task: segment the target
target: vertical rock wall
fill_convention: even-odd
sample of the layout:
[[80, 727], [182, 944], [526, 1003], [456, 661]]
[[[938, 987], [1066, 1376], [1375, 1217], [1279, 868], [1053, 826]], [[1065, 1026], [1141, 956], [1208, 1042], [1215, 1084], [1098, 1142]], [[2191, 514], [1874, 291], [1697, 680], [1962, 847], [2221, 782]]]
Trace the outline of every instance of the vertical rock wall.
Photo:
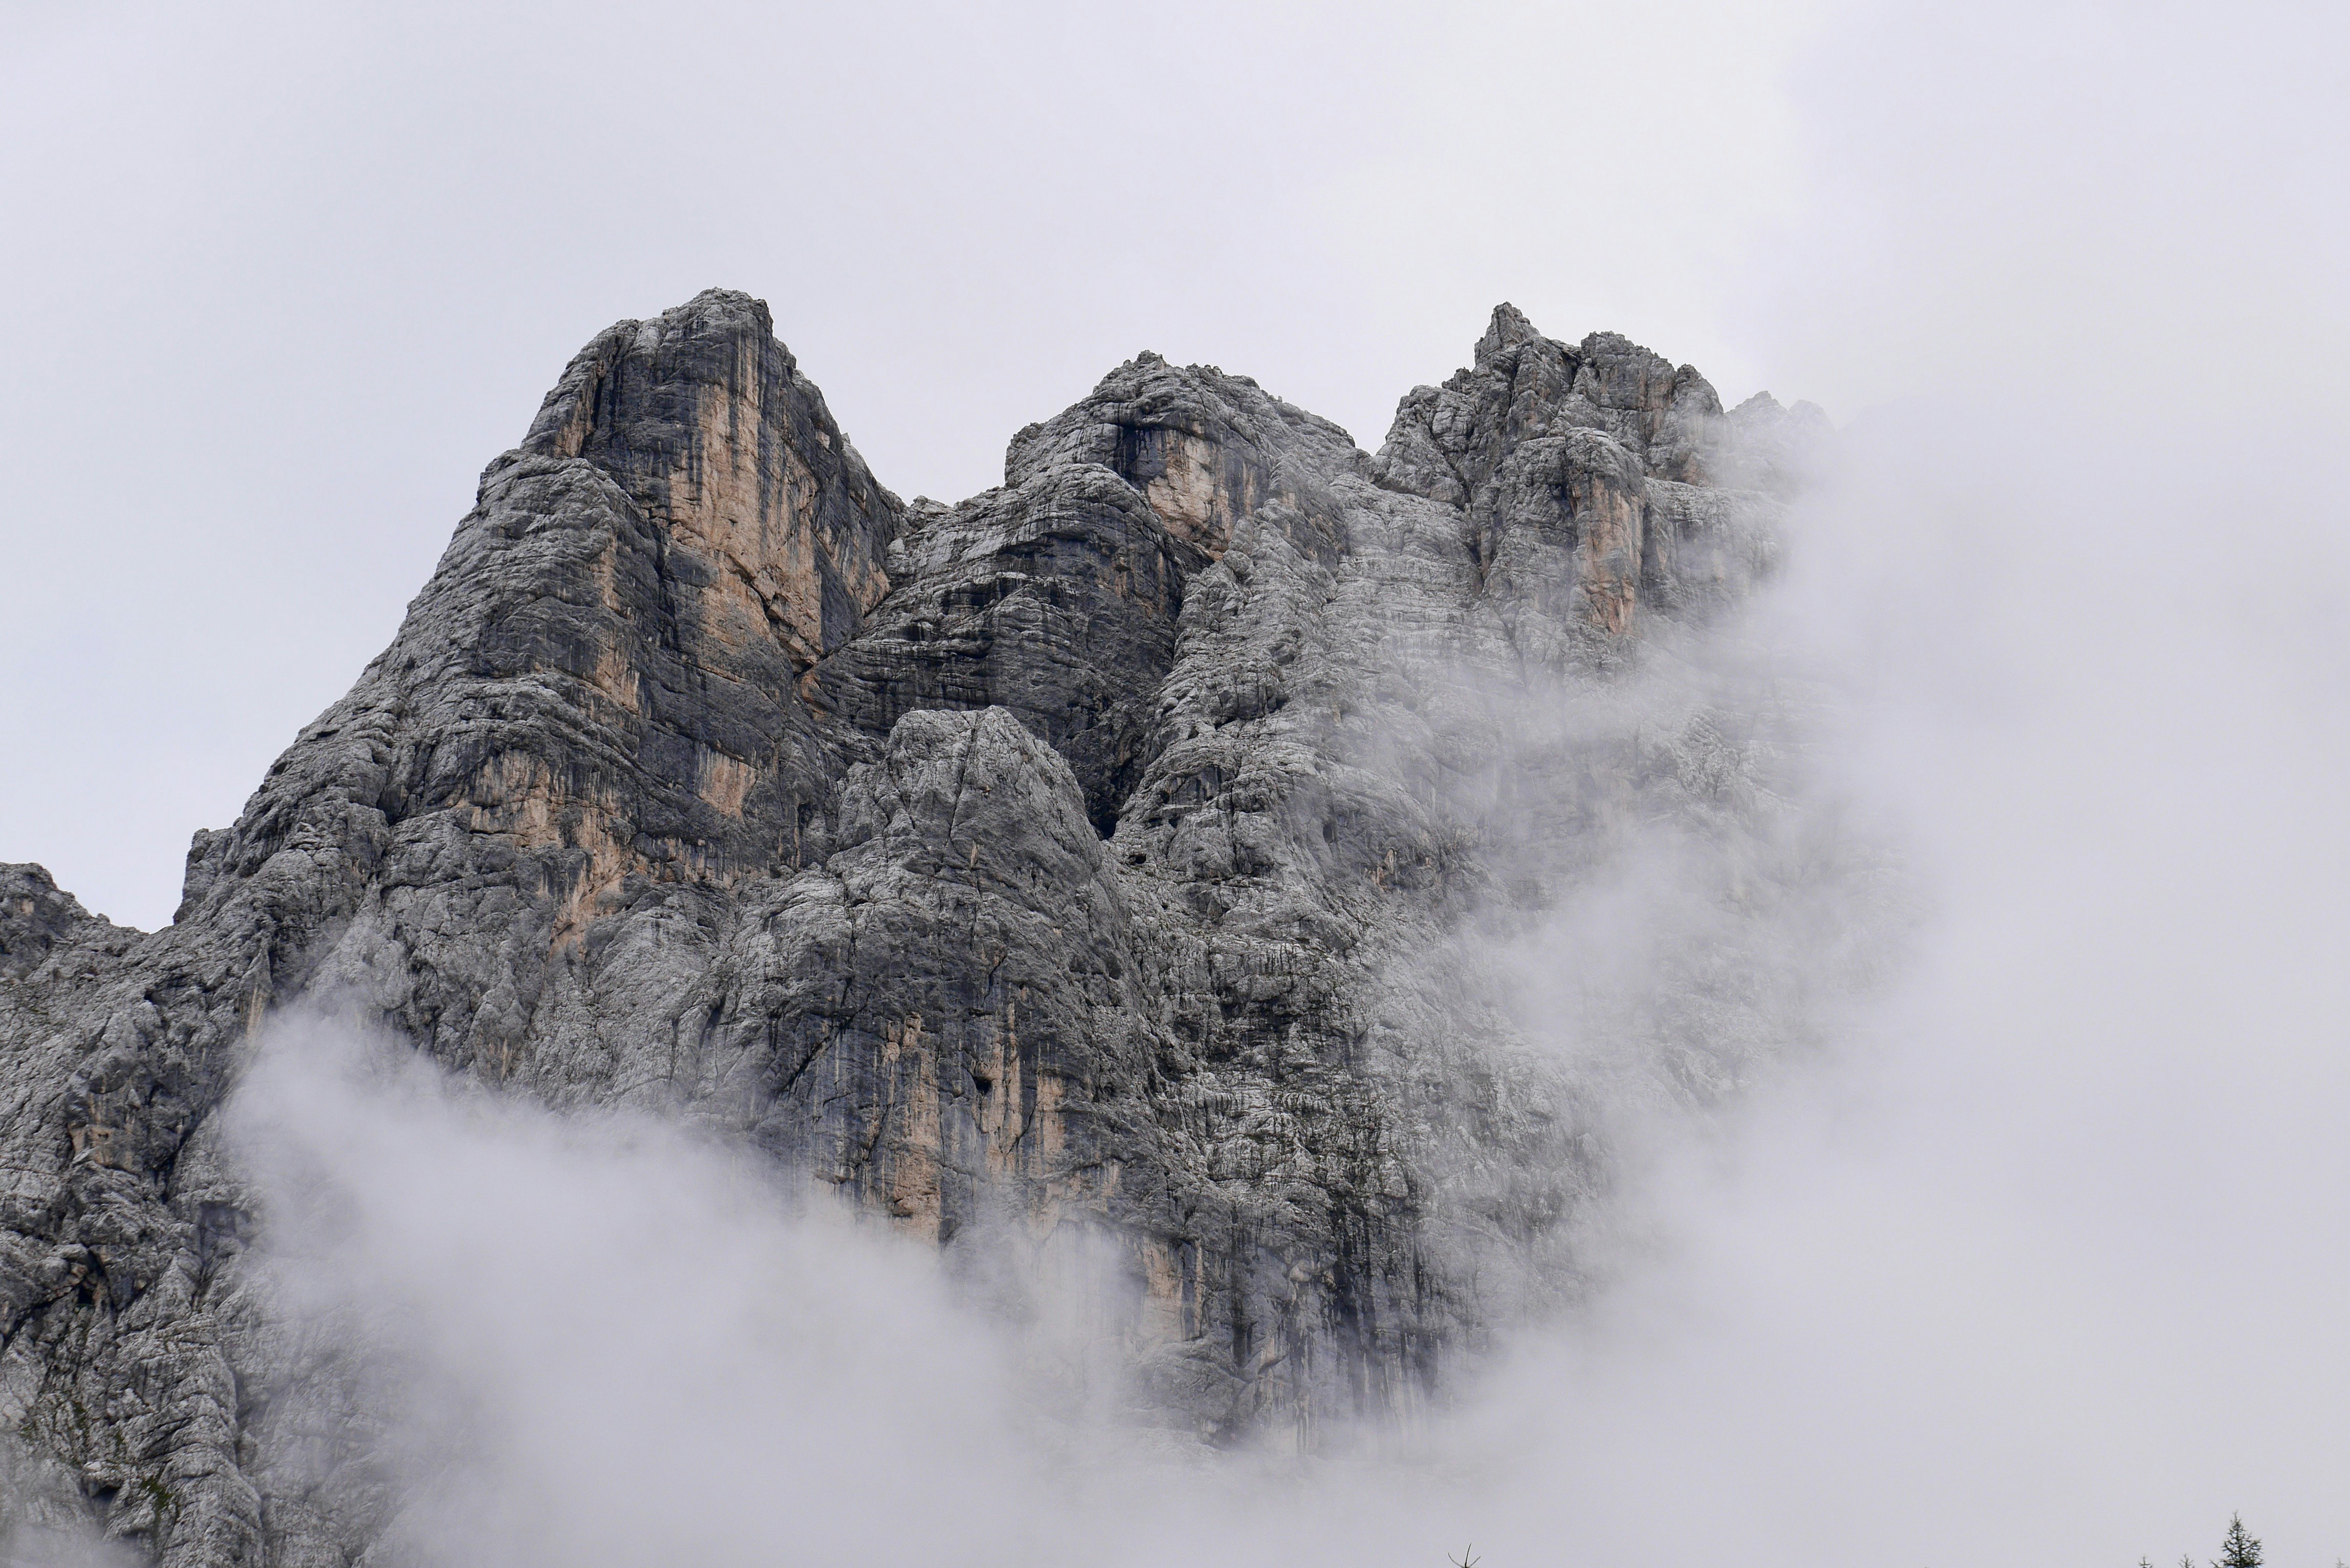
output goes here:
[[[1770, 567], [1777, 500], [1799, 474], [1804, 415], [1752, 403], [1727, 416], [1701, 378], [1607, 334], [1558, 344], [1503, 306], [1461, 374], [1406, 397], [1380, 456], [1244, 379], [1140, 356], [1065, 413], [1014, 438], [1003, 485], [953, 507], [903, 508], [867, 471], [752, 299], [715, 290], [654, 320], [616, 325], [575, 358], [518, 448], [500, 458], [392, 647], [277, 762], [233, 828], [197, 836], [178, 920], [143, 936], [93, 922], [33, 867], [0, 883], [0, 1044], [11, 1093], [0, 1123], [0, 1415], [15, 1491], [36, 1515], [88, 1519], [172, 1563], [345, 1561], [380, 1522], [380, 1484], [332, 1371], [286, 1346], [242, 1259], [255, 1217], [215, 1125], [261, 1023], [307, 1005], [403, 1037], [452, 1068], [556, 1105], [629, 1106], [711, 1126], [968, 1262], [1084, 1235], [1124, 1260], [1112, 1307], [1130, 1365], [1166, 1417], [1209, 1441], [1327, 1442], [1344, 1423], [1408, 1419], [1501, 1318], [1574, 1286], [1570, 1221], [1605, 1181], [1579, 1079], [1523, 1039], [1493, 977], [1457, 959], [1463, 929], [1522, 905], [1633, 815], [1695, 809], [1700, 740], [1567, 734], [1535, 767], [1521, 735], [1526, 691], [1603, 693], [1660, 631], [1690, 636]], [[350, 1430], [352, 1459], [321, 1480], [300, 1435], [324, 1422]]]

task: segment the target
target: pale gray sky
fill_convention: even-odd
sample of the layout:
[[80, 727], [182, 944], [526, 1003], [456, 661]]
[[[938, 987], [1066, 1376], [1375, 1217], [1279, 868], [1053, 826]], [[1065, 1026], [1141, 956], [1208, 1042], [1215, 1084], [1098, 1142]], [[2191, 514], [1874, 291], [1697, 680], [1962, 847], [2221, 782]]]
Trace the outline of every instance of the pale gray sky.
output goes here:
[[1461, 365], [1492, 304], [1513, 298], [1556, 336], [1616, 327], [1706, 370], [1734, 399], [1766, 380], [1770, 345], [1738, 321], [1747, 256], [1794, 209], [1796, 116], [1782, 78], [1812, 28], [1816, 5], [764, 5], [708, 0], [674, 5], [11, 5], [0, 78], [0, 287], [14, 306], [0, 422], [11, 610], [1, 628], [0, 857], [40, 860], [98, 910], [143, 927], [169, 919], [189, 834], [228, 823], [273, 756], [384, 644], [468, 504], [480, 467], [518, 437], [567, 358], [610, 320], [652, 314], [716, 283], [755, 292], [886, 484], [952, 500], [994, 483], [1010, 433], [1073, 402], [1108, 368], [1143, 348], [1249, 374], [1378, 445], [1399, 395]]
[[1399, 394], [1461, 364], [1492, 303], [1513, 298], [1555, 336], [1617, 328], [1707, 372], [1729, 401], [1764, 387], [1850, 417], [1888, 398], [1969, 384], [2007, 398], [2126, 360], [2180, 399], [2250, 389], [2297, 404], [2341, 395], [2341, 24], [2328, 6], [2256, 5], [2221, 27], [2193, 6], [2023, 5], [1939, 13], [1855, 0], [1619, 5], [767, 5], [707, 1], [672, 5], [5, 5], [0, 40], [0, 287], [16, 306], [0, 403], [0, 535], [14, 592], [0, 628], [0, 857], [40, 860], [98, 910], [145, 927], [169, 919], [188, 834], [230, 821], [272, 757], [386, 643], [494, 454], [517, 437], [569, 354], [611, 319], [653, 313], [712, 283], [754, 291], [887, 484], [952, 500], [995, 480], [1004, 441], [1142, 347], [1246, 373], [1378, 444]]

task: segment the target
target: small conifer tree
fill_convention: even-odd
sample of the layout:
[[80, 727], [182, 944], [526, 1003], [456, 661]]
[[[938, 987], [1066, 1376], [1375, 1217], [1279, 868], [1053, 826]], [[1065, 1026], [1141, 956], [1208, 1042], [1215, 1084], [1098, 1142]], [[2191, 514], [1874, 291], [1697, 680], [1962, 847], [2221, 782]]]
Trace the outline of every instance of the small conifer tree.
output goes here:
[[2262, 1561], [2261, 1542], [2245, 1532], [2240, 1515], [2232, 1515], [2230, 1529], [2223, 1542], [2223, 1554], [2212, 1568], [2260, 1568]]

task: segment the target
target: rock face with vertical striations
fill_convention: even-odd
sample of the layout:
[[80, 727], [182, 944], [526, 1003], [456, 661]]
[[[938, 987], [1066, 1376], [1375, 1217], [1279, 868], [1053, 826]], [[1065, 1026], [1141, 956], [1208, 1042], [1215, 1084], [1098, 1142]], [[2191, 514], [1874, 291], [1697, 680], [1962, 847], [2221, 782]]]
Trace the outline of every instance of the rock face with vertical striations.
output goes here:
[[[17, 1523], [91, 1522], [171, 1564], [350, 1562], [379, 1521], [360, 1459], [322, 1477], [304, 1434], [338, 1416], [324, 1373], [289, 1349], [244, 1257], [257, 1219], [218, 1119], [269, 1018], [325, 1008], [515, 1095], [691, 1119], [973, 1263], [1009, 1232], [1118, 1256], [1122, 1349], [1159, 1417], [1207, 1441], [1318, 1444], [1343, 1422], [1409, 1420], [1503, 1321], [1575, 1289], [1574, 1220], [1607, 1180], [1585, 1072], [1536, 1044], [1463, 933], [1522, 928], [1638, 823], [1685, 822], [1717, 839], [1756, 835], [1752, 758], [1690, 702], [1663, 728], [1619, 722], [1649, 646], [1690, 646], [1765, 573], [1817, 416], [1758, 399], [1726, 415], [1705, 380], [1610, 334], [1563, 345], [1503, 306], [1466, 371], [1406, 397], [1380, 454], [1243, 378], [1141, 355], [1070, 410], [1013, 438], [1003, 485], [951, 507], [900, 504], [868, 470], [751, 298], [715, 290], [657, 318], [612, 327], [573, 360], [518, 448], [499, 458], [391, 647], [277, 760], [234, 827], [197, 835], [175, 923], [144, 935], [94, 919], [35, 867], [0, 867], [0, 1433]], [[1736, 1076], [1738, 1029], [1674, 1034], [1684, 1081]]]

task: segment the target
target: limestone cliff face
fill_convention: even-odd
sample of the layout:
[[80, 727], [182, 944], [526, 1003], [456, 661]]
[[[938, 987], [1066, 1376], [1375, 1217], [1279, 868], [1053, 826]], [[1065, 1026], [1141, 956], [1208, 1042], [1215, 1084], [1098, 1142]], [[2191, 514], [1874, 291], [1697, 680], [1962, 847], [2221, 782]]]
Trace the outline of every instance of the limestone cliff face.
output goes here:
[[517, 455], [587, 460], [626, 492], [641, 514], [712, 570], [707, 580], [688, 577], [703, 624], [721, 646], [764, 659], [779, 645], [800, 670], [847, 640], [889, 587], [883, 561], [896, 528], [899, 506], [872, 478], [772, 329], [764, 304], [714, 292], [653, 321], [616, 325], [582, 350], [543, 405]]
[[256, 1220], [215, 1121], [266, 1020], [310, 1005], [404, 1037], [450, 1067], [559, 1105], [621, 1105], [701, 1121], [956, 1255], [1087, 1242], [1126, 1259], [1125, 1350], [1167, 1416], [1211, 1441], [1314, 1442], [1332, 1420], [1408, 1417], [1503, 1315], [1572, 1285], [1567, 1224], [1604, 1179], [1577, 1075], [1523, 1041], [1492, 977], [1450, 957], [1470, 922], [1534, 907], [1633, 819], [1683, 815], [1738, 832], [1743, 758], [1697, 714], [1668, 733], [1569, 724], [1530, 763], [1516, 692], [1605, 694], [1652, 639], [1690, 637], [1766, 570], [1809, 416], [1758, 401], [1727, 416], [1702, 379], [1607, 334], [1564, 346], [1503, 306], [1461, 374], [1407, 396], [1380, 455], [1244, 379], [1143, 356], [1010, 446], [1004, 484], [953, 507], [904, 506], [873, 479], [750, 298], [714, 290], [654, 320], [616, 325], [575, 358], [518, 448], [499, 458], [394, 643], [279, 759], [233, 828], [197, 836], [176, 922], [148, 935], [94, 921], [34, 867], [0, 872], [0, 1412], [11, 1490], [36, 1517], [89, 1518], [172, 1563], [348, 1562], [380, 1517], [363, 1457], [318, 1475], [317, 1423], [365, 1424], [335, 1406], [332, 1376], [269, 1331], [271, 1304], [240, 1260]]

